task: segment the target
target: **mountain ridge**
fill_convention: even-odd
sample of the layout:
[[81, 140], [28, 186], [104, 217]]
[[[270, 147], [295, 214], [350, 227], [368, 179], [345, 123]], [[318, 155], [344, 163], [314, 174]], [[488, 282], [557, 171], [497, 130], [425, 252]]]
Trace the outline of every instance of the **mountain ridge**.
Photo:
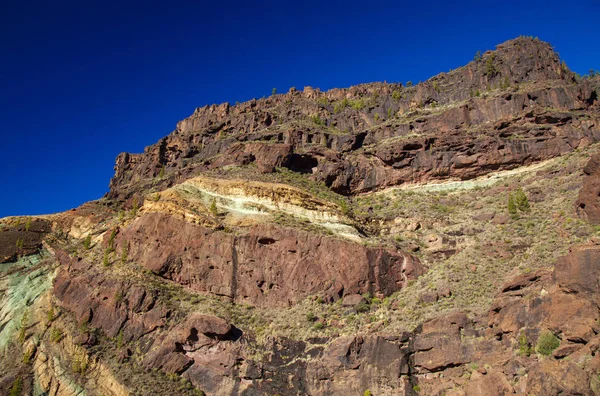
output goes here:
[[198, 108], [171, 133], [139, 154], [120, 153], [106, 197], [54, 215], [0, 218], [0, 393], [18, 389], [27, 394], [80, 395], [178, 394], [185, 395], [415, 395], [598, 394], [600, 362], [599, 290], [595, 281], [600, 273], [599, 188], [600, 104], [598, 100], [599, 77], [582, 78], [569, 71], [548, 43], [522, 37], [504, 43], [462, 67], [407, 88], [399, 84], [375, 83], [324, 92], [309, 87], [235, 105], [223, 104]]

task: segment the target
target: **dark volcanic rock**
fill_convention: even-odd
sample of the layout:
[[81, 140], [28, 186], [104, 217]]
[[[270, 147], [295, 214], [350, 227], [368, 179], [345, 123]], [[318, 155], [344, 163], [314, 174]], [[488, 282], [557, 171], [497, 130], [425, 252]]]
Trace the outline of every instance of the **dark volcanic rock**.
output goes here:
[[23, 219], [19, 225], [14, 224], [0, 230], [0, 263], [15, 261], [20, 256], [24, 256], [36, 253], [42, 248], [42, 241], [46, 234], [51, 231], [51, 226], [49, 221], [41, 219]]

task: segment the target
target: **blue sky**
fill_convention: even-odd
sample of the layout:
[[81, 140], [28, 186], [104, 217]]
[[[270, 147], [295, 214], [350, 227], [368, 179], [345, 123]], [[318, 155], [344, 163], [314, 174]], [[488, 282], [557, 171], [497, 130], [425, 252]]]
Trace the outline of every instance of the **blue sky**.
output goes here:
[[569, 2], [541, 1], [450, 2], [344, 1], [185, 2], [119, 1], [45, 1], [3, 0], [0, 4], [0, 148], [3, 160], [0, 201], [0, 216], [62, 212], [105, 194], [118, 152], [139, 152], [173, 130], [177, 122], [205, 104], [241, 101], [270, 94], [274, 86], [280, 92], [309, 85], [326, 89], [374, 81], [422, 81], [441, 71], [447, 71], [469, 62], [477, 50], [493, 49], [495, 45], [520, 35], [531, 35], [552, 43], [571, 69], [581, 73], [600, 68], [600, 4], [596, 1]]

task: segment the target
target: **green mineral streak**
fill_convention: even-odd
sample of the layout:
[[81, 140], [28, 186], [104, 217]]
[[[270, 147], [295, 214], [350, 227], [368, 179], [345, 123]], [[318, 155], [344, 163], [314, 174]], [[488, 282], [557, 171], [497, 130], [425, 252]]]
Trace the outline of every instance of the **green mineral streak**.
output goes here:
[[[48, 253], [44, 251], [38, 255], [24, 257], [13, 263], [0, 265], [0, 349], [4, 348], [10, 341], [16, 340], [21, 318], [27, 309], [34, 304], [39, 297], [51, 287], [55, 272], [48, 257]], [[48, 265], [39, 265], [42, 260], [48, 260]]]

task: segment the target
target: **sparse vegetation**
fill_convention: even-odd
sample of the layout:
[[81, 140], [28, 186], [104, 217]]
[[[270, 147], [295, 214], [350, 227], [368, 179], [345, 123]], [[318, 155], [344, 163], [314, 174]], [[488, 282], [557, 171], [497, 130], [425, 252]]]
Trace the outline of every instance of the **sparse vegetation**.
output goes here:
[[218, 208], [216, 204], [216, 200], [214, 197], [211, 201], [209, 209], [210, 213], [214, 216], [218, 216], [219, 214]]
[[83, 246], [85, 250], [89, 250], [91, 246], [91, 234], [89, 234], [84, 238], [83, 245]]
[[133, 198], [131, 211], [130, 212], [131, 217], [136, 217], [138, 210], [138, 202], [137, 198]]
[[123, 293], [121, 291], [117, 291], [114, 296], [114, 299], [116, 303], [120, 303], [123, 299]]
[[526, 336], [524, 332], [520, 332], [518, 339], [519, 347], [518, 352], [519, 356], [523, 357], [527, 357], [530, 356], [532, 349], [531, 345], [528, 341]]
[[28, 311], [25, 311], [22, 316], [20, 321], [19, 328], [18, 341], [22, 344], [23, 344], [26, 338], [26, 333], [27, 329], [29, 326], [29, 315]]
[[30, 364], [35, 352], [35, 350], [34, 348], [30, 348], [26, 350], [25, 350], [23, 354], [22, 360], [24, 364]]
[[493, 77], [497, 75], [498, 71], [495, 64], [495, 54], [491, 54], [491, 55], [487, 57], [486, 62], [485, 71], [485, 75], [489, 78]]
[[111, 253], [115, 250], [114, 243], [118, 230], [115, 228], [114, 229], [113, 228], [109, 237], [108, 243], [108, 247], [109, 253]]
[[359, 99], [355, 100], [352, 100], [350, 103], [351, 107], [356, 110], [362, 110], [366, 105], [363, 99]]
[[536, 352], [544, 356], [550, 356], [555, 349], [560, 345], [560, 341], [550, 330], [544, 330], [540, 335], [536, 344], [535, 348]]
[[347, 98], [344, 98], [344, 99], [334, 104], [334, 113], [339, 113], [345, 109], [345, 108], [350, 106], [350, 103]]
[[23, 388], [23, 381], [21, 377], [17, 377], [14, 381], [11, 388], [10, 387], [10, 391], [9, 395], [12, 396], [21, 396]]
[[63, 339], [64, 335], [63, 331], [61, 329], [57, 328], [52, 328], [50, 335], [50, 341], [54, 343], [58, 343], [59, 342]]
[[107, 249], [105, 249], [103, 258], [103, 262], [102, 262], [104, 267], [108, 267], [110, 264], [110, 259], [109, 254], [110, 256], [111, 251], [108, 247]]
[[326, 125], [325, 121], [321, 119], [319, 115], [313, 115], [312, 117], [311, 115], [311, 120], [314, 124], [322, 126]]
[[530, 212], [531, 208], [530, 207], [529, 201], [527, 196], [521, 187], [519, 187], [515, 193], [515, 198], [514, 198], [517, 209], [523, 212]]
[[508, 201], [507, 205], [510, 216], [514, 219], [518, 217], [517, 207], [513, 193], [509, 193], [508, 197]]
[[121, 253], [121, 264], [125, 264], [127, 262], [128, 256], [128, 249], [129, 251], [128, 243], [125, 241], [124, 241], [122, 246]]
[[124, 331], [120, 330], [117, 336], [116, 340], [117, 346], [117, 348], [120, 349], [122, 348], [124, 344], [124, 339], [123, 332]]
[[56, 318], [56, 313], [54, 308], [55, 307], [51, 305], [49, 311], [48, 309], [46, 317], [47, 321], [47, 325], [50, 325]]

